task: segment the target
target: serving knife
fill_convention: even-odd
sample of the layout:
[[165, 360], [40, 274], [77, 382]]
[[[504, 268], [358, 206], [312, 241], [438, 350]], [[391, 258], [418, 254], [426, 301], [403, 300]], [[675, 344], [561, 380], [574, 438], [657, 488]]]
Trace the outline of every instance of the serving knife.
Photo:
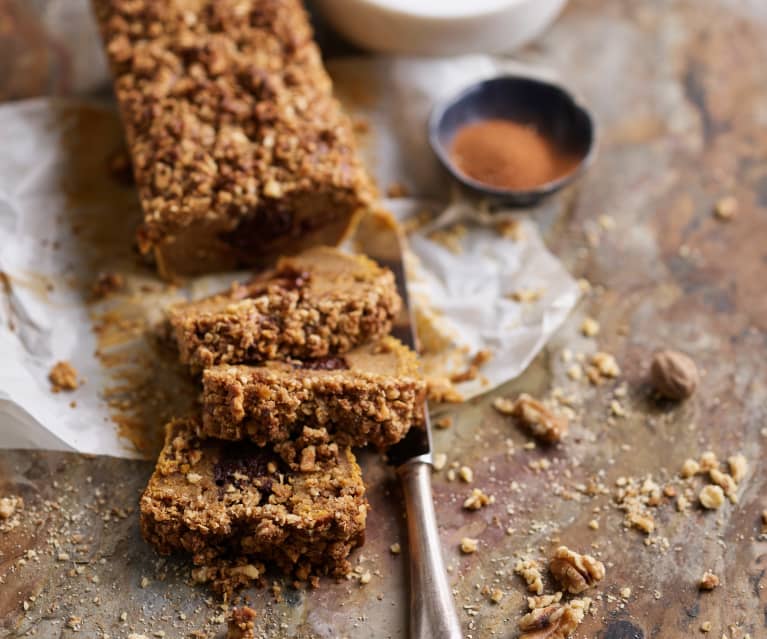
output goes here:
[[[390, 448], [387, 454], [388, 463], [394, 467], [400, 480], [406, 505], [410, 577], [410, 626], [409, 635], [411, 639], [461, 639], [463, 635], [456, 612], [444, 564], [438, 532], [432, 493], [431, 476], [433, 464], [431, 426], [425, 399], [423, 408], [424, 418], [423, 428], [413, 427], [403, 440]], [[407, 289], [402, 247], [404, 238], [398, 225], [388, 214], [369, 214], [361, 222], [355, 236], [359, 249], [371, 258], [394, 273], [398, 292], [403, 301], [403, 308], [393, 327], [392, 334], [413, 350], [417, 349], [415, 327]]]

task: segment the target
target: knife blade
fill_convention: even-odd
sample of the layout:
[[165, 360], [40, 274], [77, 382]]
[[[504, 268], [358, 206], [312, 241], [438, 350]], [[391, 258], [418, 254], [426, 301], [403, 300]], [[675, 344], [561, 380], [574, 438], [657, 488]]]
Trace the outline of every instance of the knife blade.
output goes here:
[[[387, 454], [388, 463], [394, 466], [400, 479], [407, 513], [408, 545], [410, 560], [410, 639], [460, 639], [463, 635], [456, 612], [443, 560], [433, 501], [431, 484], [432, 462], [432, 441], [428, 407], [424, 399], [422, 425], [412, 427], [402, 441], [390, 448]], [[407, 285], [403, 255], [404, 238], [397, 222], [388, 213], [373, 213], [366, 216], [360, 223], [355, 237], [359, 250], [393, 272], [398, 292], [403, 300], [403, 307], [393, 326], [392, 334], [417, 352], [417, 338]]]

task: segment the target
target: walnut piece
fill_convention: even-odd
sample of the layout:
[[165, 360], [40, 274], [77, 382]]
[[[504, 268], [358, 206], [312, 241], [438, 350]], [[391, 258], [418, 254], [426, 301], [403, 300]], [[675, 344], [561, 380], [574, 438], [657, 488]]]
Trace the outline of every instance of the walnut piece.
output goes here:
[[720, 581], [717, 575], [707, 570], [702, 577], [699, 584], [700, 589], [708, 591], [712, 590], [720, 585]]
[[535, 593], [537, 595], [542, 595], [543, 589], [542, 574], [539, 567], [539, 563], [535, 559], [518, 560], [514, 568], [514, 572], [522, 577], [526, 581], [528, 591]]
[[51, 369], [48, 376], [52, 386], [52, 391], [55, 393], [62, 391], [70, 391], [75, 390], [78, 386], [78, 374], [76, 369], [67, 361], [59, 361]]
[[549, 568], [553, 576], [566, 592], [577, 595], [591, 587], [605, 577], [605, 568], [603, 563], [588, 555], [582, 555], [569, 549], [565, 546], [560, 546], [556, 551], [554, 557], [550, 560]]
[[699, 380], [697, 368], [693, 360], [687, 356], [679, 352], [671, 350], [665, 350], [655, 354], [652, 361], [650, 371], [651, 381], [653, 386], [659, 394], [668, 399], [675, 400], [681, 400], [689, 398], [696, 390]]
[[463, 537], [460, 542], [460, 549], [463, 554], [470, 554], [475, 553], [478, 549], [478, 540], [473, 538]]
[[519, 627], [522, 632], [519, 639], [565, 639], [571, 635], [583, 620], [591, 602], [589, 598], [575, 599], [565, 604], [558, 603], [542, 608], [538, 608], [524, 615], [519, 622]]
[[701, 491], [699, 495], [699, 499], [702, 506], [707, 509], [718, 509], [724, 504], [724, 492], [720, 486], [716, 485], [706, 485]]
[[523, 393], [516, 400], [512, 414], [534, 437], [548, 443], [557, 443], [566, 435], [568, 427], [567, 418], [561, 415], [556, 415], [540, 402], [536, 400], [527, 394]]
[[488, 495], [478, 488], [473, 489], [471, 495], [463, 502], [463, 508], [469, 510], [479, 510], [485, 506], [495, 503], [495, 499], [494, 496]]

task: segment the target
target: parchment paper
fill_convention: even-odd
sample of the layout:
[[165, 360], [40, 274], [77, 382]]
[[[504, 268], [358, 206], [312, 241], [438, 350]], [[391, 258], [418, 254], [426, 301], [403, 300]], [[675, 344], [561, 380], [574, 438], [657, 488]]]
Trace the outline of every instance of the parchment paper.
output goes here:
[[[208, 294], [234, 277], [199, 278], [180, 289], [163, 284], [133, 255], [133, 235], [140, 213], [134, 190], [108, 174], [108, 158], [121, 146], [121, 130], [113, 105], [45, 99], [0, 105], [0, 127], [4, 142], [0, 159], [0, 447], [37, 447], [122, 456], [151, 455], [156, 449], [162, 420], [192, 405], [198, 390], [153, 332], [165, 305], [174, 300]], [[414, 298], [435, 331], [425, 363], [430, 374], [459, 372], [479, 350], [491, 354], [475, 379], [460, 386], [467, 398], [519, 375], [571, 309], [579, 295], [576, 283], [544, 246], [533, 223], [522, 220], [519, 240], [503, 237], [495, 229], [499, 217], [482, 216], [474, 204], [458, 200], [426, 143], [425, 118], [433, 100], [497, 69], [490, 58], [472, 57], [446, 61], [386, 60], [347, 60], [330, 66], [340, 96], [356, 117], [363, 117], [371, 129], [361, 137], [364, 153], [383, 190], [396, 183], [405, 187], [409, 195], [383, 202], [402, 219], [430, 210], [437, 222], [410, 235], [411, 257], [407, 260]], [[57, 360], [71, 361], [86, 382], [72, 393], [52, 393], [47, 374]], [[102, 302], [91, 300], [91, 287], [99, 272], [120, 273], [125, 279], [125, 287]], [[433, 239], [435, 230], [451, 232], [459, 219], [465, 232], [451, 248]], [[540, 300], [524, 303], [511, 300], [508, 294], [525, 289], [541, 291]]]

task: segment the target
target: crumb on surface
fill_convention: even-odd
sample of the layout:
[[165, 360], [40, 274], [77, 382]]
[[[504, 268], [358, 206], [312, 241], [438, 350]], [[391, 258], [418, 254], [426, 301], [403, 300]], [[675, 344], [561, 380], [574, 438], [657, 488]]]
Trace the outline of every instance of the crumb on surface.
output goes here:
[[600, 326], [597, 320], [591, 317], [587, 317], [582, 321], [580, 329], [582, 334], [587, 337], [594, 337], [598, 335], [600, 330]]
[[52, 390], [55, 394], [61, 391], [71, 391], [76, 389], [79, 385], [78, 378], [78, 371], [67, 361], [58, 361], [51, 369], [48, 376], [52, 386]]
[[718, 220], [725, 221], [730, 221], [736, 217], [739, 207], [737, 199], [732, 194], [719, 199], [715, 204], [714, 211], [715, 216]]
[[478, 549], [478, 539], [467, 537], [463, 537], [460, 542], [460, 549], [463, 554], [471, 554], [475, 553]]
[[10, 495], [12, 496], [0, 498], [0, 519], [5, 520], [9, 519], [18, 511], [22, 510], [24, 506], [24, 500], [19, 496]]
[[720, 486], [716, 485], [707, 485], [699, 492], [699, 500], [702, 506], [706, 509], [714, 510], [720, 508], [724, 503], [725, 495], [724, 497], [724, 492]]
[[542, 573], [540, 569], [540, 565], [538, 561], [534, 559], [520, 559], [516, 564], [514, 568], [514, 572], [525, 580], [528, 591], [535, 593], [537, 595], [543, 595], [543, 588]]
[[711, 591], [720, 585], [720, 581], [718, 576], [710, 571], [706, 571], [703, 575], [700, 581], [699, 586], [701, 590]]

